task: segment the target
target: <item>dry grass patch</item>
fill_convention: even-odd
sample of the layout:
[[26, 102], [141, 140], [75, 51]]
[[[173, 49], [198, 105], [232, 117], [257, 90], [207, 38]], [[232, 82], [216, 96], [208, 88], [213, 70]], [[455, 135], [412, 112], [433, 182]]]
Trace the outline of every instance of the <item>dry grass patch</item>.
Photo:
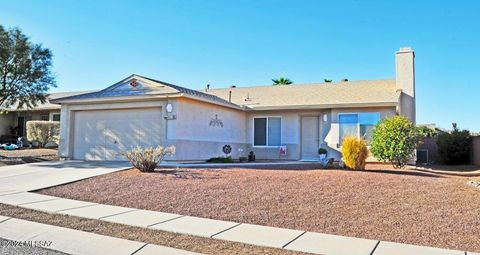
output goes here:
[[56, 149], [52, 149], [42, 148], [30, 149], [24, 148], [19, 150], [0, 150], [0, 167], [3, 166], [22, 164], [39, 162], [46, 161], [58, 160], [57, 151]]

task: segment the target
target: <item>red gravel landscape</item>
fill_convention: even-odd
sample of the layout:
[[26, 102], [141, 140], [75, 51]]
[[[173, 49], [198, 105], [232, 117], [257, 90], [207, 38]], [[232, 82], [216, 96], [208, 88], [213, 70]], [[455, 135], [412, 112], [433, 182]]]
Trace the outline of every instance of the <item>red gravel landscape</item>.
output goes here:
[[43, 194], [108, 204], [248, 223], [374, 239], [480, 252], [480, 189], [466, 184], [472, 178], [448, 176], [409, 170], [394, 170], [382, 165], [369, 165], [370, 171], [328, 170], [315, 170], [315, 166], [300, 165], [271, 169], [246, 169], [240, 168], [218, 169], [189, 169], [171, 170], [154, 173], [141, 173], [136, 170], [129, 170], [96, 177], [70, 184], [39, 191]]

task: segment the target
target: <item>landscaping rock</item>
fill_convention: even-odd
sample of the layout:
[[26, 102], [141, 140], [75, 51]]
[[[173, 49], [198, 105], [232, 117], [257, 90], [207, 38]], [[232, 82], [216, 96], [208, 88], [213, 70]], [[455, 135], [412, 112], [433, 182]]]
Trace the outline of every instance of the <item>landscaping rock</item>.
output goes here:
[[480, 188], [480, 181], [477, 181], [471, 180], [467, 182], [467, 184], [477, 188]]

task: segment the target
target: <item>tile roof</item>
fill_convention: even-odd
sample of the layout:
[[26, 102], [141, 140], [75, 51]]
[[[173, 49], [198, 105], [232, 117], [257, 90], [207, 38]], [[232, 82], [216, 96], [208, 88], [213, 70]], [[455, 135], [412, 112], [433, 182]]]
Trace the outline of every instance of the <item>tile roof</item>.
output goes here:
[[219, 97], [228, 100], [230, 91], [232, 92], [231, 97], [233, 103], [253, 109], [282, 109], [317, 108], [345, 105], [384, 105], [389, 104], [393, 105], [398, 102], [399, 94], [396, 88], [395, 80], [366, 80], [364, 81], [353, 81], [333, 83], [297, 84], [286, 85], [226, 88], [210, 89], [205, 92]]
[[141, 76], [138, 76], [148, 80], [166, 85], [178, 91], [179, 92], [192, 96], [197, 97], [216, 102], [225, 104], [229, 104], [234, 105], [226, 99], [223, 99], [215, 95], [209, 94], [210, 93], [205, 93], [200, 91], [187, 88], [176, 85], [171, 84], [160, 81], [145, 77]]
[[[288, 85], [244, 87], [211, 89], [207, 91], [195, 90], [137, 75], [133, 75], [122, 81], [133, 78], [137, 78], [146, 80], [156, 85], [145, 90], [122, 89], [118, 90], [112, 89], [115, 85], [99, 91], [87, 91], [54, 93], [50, 94], [49, 100], [62, 100], [78, 99], [83, 100], [112, 97], [160, 95], [186, 95], [192, 98], [235, 107], [242, 107], [253, 110], [319, 108], [342, 107], [369, 105], [394, 105], [398, 103], [399, 94], [396, 89], [395, 80], [372, 80], [329, 83], [295, 84]], [[59, 109], [61, 105], [48, 102], [34, 108], [34, 110], [46, 110]], [[231, 102], [229, 102], [229, 94], [231, 90]]]

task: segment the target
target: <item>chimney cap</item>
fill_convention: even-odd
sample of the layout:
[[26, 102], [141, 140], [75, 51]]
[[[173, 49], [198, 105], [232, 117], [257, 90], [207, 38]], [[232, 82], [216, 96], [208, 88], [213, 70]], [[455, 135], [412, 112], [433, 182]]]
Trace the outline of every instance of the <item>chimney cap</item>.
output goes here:
[[397, 53], [400, 53], [413, 52], [413, 51], [412, 47], [408, 46], [403, 46], [405, 47], [400, 47], [400, 48]]

